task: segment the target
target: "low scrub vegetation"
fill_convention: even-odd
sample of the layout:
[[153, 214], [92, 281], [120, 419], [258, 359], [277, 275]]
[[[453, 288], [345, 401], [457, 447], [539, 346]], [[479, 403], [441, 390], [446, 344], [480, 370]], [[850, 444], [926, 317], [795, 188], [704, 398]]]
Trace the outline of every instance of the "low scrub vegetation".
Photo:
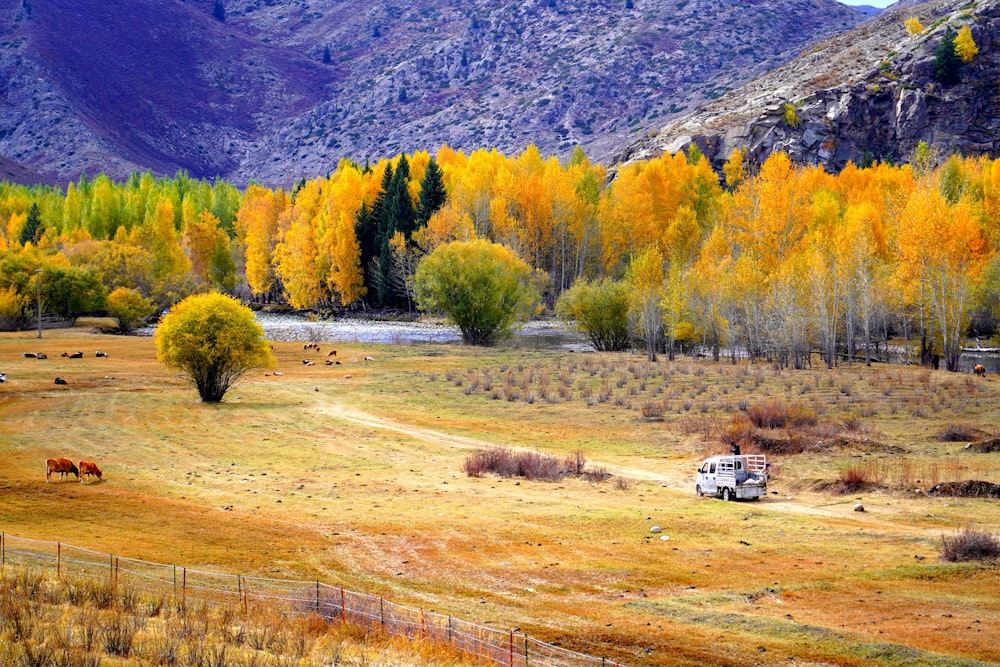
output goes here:
[[954, 562], [994, 560], [1000, 557], [1000, 538], [994, 533], [972, 527], [968, 527], [950, 536], [942, 536], [941, 556], [945, 561]]
[[938, 440], [944, 442], [968, 442], [978, 440], [981, 433], [978, 429], [967, 425], [957, 424], [947, 424], [938, 436]]
[[518, 477], [531, 480], [558, 481], [570, 476], [582, 477], [590, 481], [603, 482], [612, 476], [605, 468], [599, 467], [589, 470], [585, 469], [586, 459], [582, 452], [578, 451], [567, 457], [561, 458], [551, 455], [528, 451], [517, 451], [504, 447], [494, 447], [479, 450], [467, 456], [463, 468], [468, 477], [481, 477], [487, 474], [493, 474], [506, 478]]

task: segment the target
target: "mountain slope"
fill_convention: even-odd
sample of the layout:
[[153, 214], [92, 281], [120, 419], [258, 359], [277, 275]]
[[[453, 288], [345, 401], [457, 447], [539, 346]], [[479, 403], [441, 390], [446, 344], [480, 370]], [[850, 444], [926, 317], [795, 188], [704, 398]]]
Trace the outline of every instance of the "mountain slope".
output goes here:
[[[943, 156], [956, 151], [965, 155], [986, 154], [995, 156], [1000, 150], [1000, 53], [993, 45], [1000, 42], [1000, 4], [996, 1], [934, 0], [895, 7], [862, 27], [820, 43], [800, 57], [695, 112], [663, 127], [657, 136], [637, 142], [617, 157], [624, 161], [684, 149], [695, 142], [716, 166], [721, 166], [733, 149], [740, 148], [756, 163], [777, 150], [785, 151], [799, 164], [821, 164], [831, 170], [840, 170], [849, 160], [859, 164], [870, 160], [907, 161], [922, 140]], [[968, 24], [980, 53], [960, 70], [960, 82], [946, 86], [934, 80], [934, 51], [948, 27], [956, 31]], [[909, 35], [902, 24], [909, 17], [917, 17], [926, 30], [920, 35]], [[789, 124], [785, 117], [785, 104], [793, 104], [797, 123]]]
[[0, 87], [0, 155], [58, 179], [72, 179], [83, 169], [122, 175], [137, 167], [168, 174], [181, 167], [192, 174], [282, 184], [331, 170], [341, 156], [361, 161], [448, 143], [457, 148], [496, 147], [512, 153], [534, 142], [545, 152], [566, 153], [578, 143], [594, 157], [605, 159], [634, 136], [791, 58], [811, 42], [861, 23], [865, 16], [832, 0], [536, 0], [531, 2], [430, 0], [360, 4], [346, 0], [227, 0], [225, 22], [212, 17], [213, 0], [0, 0]]

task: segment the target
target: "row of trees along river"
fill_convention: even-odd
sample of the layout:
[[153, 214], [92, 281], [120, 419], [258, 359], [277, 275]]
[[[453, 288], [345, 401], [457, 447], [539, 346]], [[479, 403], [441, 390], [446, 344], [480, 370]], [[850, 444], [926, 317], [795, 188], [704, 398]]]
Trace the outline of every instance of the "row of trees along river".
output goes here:
[[[286, 302], [296, 309], [415, 309], [414, 277], [422, 258], [455, 241], [482, 239], [505, 246], [532, 269], [526, 278], [542, 299], [536, 310], [553, 309], [592, 328], [609, 327], [594, 312], [627, 322], [627, 336], [645, 341], [650, 353], [695, 343], [715, 352], [730, 347], [799, 367], [817, 347], [832, 364], [838, 352], [861, 357], [878, 353], [896, 336], [915, 342], [926, 359], [938, 352], [949, 369], [957, 369], [961, 340], [971, 329], [985, 339], [993, 334], [1000, 294], [1000, 160], [954, 157], [940, 161], [922, 145], [910, 165], [849, 166], [837, 175], [816, 167], [796, 167], [780, 152], [759, 165], [747, 165], [738, 151], [730, 157], [721, 180], [697, 150], [618, 167], [614, 178], [578, 150], [567, 161], [543, 157], [534, 146], [514, 157], [483, 149], [467, 154], [444, 146], [433, 156], [423, 151], [364, 166], [343, 160], [330, 175], [301, 181], [289, 190], [252, 184], [242, 191], [227, 182], [135, 174], [124, 182], [84, 177], [62, 189], [0, 183], [0, 328], [29, 327], [34, 318], [36, 270], [40, 270], [44, 310], [68, 316], [108, 310], [130, 325], [194, 292], [217, 290], [260, 302]], [[618, 330], [594, 340], [603, 349], [620, 345]]]

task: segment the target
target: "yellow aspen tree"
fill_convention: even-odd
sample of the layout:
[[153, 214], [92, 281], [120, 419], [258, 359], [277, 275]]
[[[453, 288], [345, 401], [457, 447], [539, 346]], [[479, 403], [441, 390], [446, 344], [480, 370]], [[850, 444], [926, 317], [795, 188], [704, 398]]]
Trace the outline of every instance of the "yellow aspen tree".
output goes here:
[[663, 257], [656, 245], [650, 245], [630, 262], [625, 278], [629, 291], [629, 318], [634, 330], [644, 341], [648, 361], [656, 361], [664, 324], [663, 300], [665, 287], [665, 277]]
[[908, 34], [913, 35], [918, 35], [924, 32], [924, 28], [920, 21], [917, 17], [909, 17], [904, 22], [904, 26]]
[[152, 266], [154, 279], [159, 280], [177, 279], [190, 270], [190, 262], [182, 250], [175, 225], [175, 211], [170, 201], [164, 198], [159, 201], [155, 209], [152, 219], [142, 226], [133, 230], [133, 241], [150, 252], [153, 262]]
[[507, 168], [507, 159], [494, 149], [489, 151], [482, 149], [473, 152], [465, 162], [462, 169], [450, 174], [446, 171], [446, 184], [449, 197], [463, 214], [467, 214], [473, 222], [477, 238], [493, 238], [491, 223], [493, 210], [491, 204], [495, 196], [495, 187], [501, 171]]
[[613, 274], [617, 273], [652, 240], [637, 233], [639, 228], [649, 228], [652, 226], [638, 221], [647, 221], [652, 218], [652, 205], [650, 200], [645, 194], [641, 177], [641, 165], [633, 164], [623, 168], [614, 181], [602, 194], [598, 207], [598, 214], [601, 243], [601, 261], [605, 273]]
[[7, 239], [10, 239], [10, 243], [16, 243], [20, 237], [22, 230], [26, 223], [27, 219], [27, 212], [23, 213], [15, 213], [11, 214], [5, 226]]
[[811, 219], [808, 246], [805, 250], [813, 297], [810, 303], [815, 331], [819, 334], [825, 365], [831, 369], [836, 361], [836, 353], [840, 321], [845, 308], [846, 281], [840, 240], [841, 224], [841, 204], [836, 194], [824, 189], [815, 195], [811, 204]]
[[381, 181], [381, 175], [364, 175], [353, 165], [345, 161], [341, 164], [322, 189], [322, 208], [318, 218], [318, 250], [328, 267], [327, 287], [336, 293], [342, 305], [348, 305], [363, 297], [366, 291], [361, 263], [361, 253], [356, 231], [357, 216], [363, 204], [370, 204]]
[[780, 366], [784, 367], [790, 365], [796, 369], [803, 369], [809, 360], [811, 334], [809, 305], [811, 300], [810, 265], [810, 254], [806, 246], [791, 255], [786, 256], [773, 273], [767, 297], [767, 308], [770, 313], [771, 324], [767, 330], [767, 344], [772, 350]]
[[722, 227], [717, 225], [709, 234], [702, 246], [696, 261], [687, 269], [685, 276], [691, 311], [712, 350], [713, 360], [718, 362], [722, 344], [729, 339], [728, 333], [729, 323], [725, 315], [725, 285], [727, 278], [728, 268], [731, 264], [731, 250], [725, 239]]
[[979, 50], [972, 35], [970, 27], [967, 25], [961, 27], [955, 39], [954, 46], [956, 55], [965, 63], [971, 62], [979, 52]]
[[319, 304], [324, 296], [324, 283], [318, 263], [319, 256], [313, 220], [303, 212], [296, 211], [285, 213], [291, 216], [292, 220], [281, 241], [275, 246], [274, 255], [275, 269], [280, 278], [285, 297], [294, 308], [310, 308]]
[[447, 204], [433, 214], [425, 227], [415, 232], [412, 239], [427, 255], [437, 248], [453, 241], [472, 241], [475, 237], [475, 227], [468, 214], [460, 212], [454, 205]]
[[219, 221], [210, 211], [204, 210], [195, 220], [187, 224], [184, 230], [184, 242], [191, 264], [191, 270], [199, 280], [206, 284], [211, 284], [211, 277], [210, 272], [212, 260], [220, 234], [225, 235], [218, 225]]
[[967, 326], [970, 297], [973, 285], [980, 275], [988, 257], [986, 239], [978, 223], [979, 218], [970, 199], [964, 199], [949, 208], [945, 217], [939, 221], [943, 224], [938, 233], [936, 253], [932, 256], [930, 279], [930, 292], [943, 345], [948, 370], [957, 372], [962, 333]]
[[245, 271], [248, 284], [255, 295], [270, 294], [278, 284], [273, 262], [273, 251], [279, 239], [280, 230], [279, 219], [289, 206], [287, 195], [281, 190], [274, 191], [252, 183], [246, 190], [243, 201], [237, 214], [237, 230], [245, 249]]
[[883, 295], [887, 293], [885, 282], [887, 271], [886, 259], [888, 252], [881, 213], [872, 202], [850, 206], [845, 213], [839, 241], [839, 251], [844, 263], [847, 290], [847, 302], [851, 312], [856, 314], [864, 347], [865, 364], [870, 366], [872, 358], [870, 345], [875, 337], [875, 321], [877, 313], [884, 302]]
[[1000, 160], [981, 158], [982, 163], [980, 169], [981, 178], [983, 218], [985, 232], [992, 248], [1000, 248]]
[[730, 154], [723, 167], [723, 172], [726, 184], [730, 189], [734, 189], [744, 180], [746, 173], [744, 162], [744, 154], [742, 149], [736, 148]]

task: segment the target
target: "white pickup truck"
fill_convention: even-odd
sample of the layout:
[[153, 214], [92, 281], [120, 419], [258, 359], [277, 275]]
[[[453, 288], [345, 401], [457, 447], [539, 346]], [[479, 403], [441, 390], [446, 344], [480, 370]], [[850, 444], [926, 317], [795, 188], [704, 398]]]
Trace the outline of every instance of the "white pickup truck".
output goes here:
[[756, 499], [767, 494], [768, 464], [764, 455], [760, 454], [717, 456], [706, 459], [697, 472], [695, 492], [699, 496], [707, 495], [721, 497], [727, 501], [738, 499]]

